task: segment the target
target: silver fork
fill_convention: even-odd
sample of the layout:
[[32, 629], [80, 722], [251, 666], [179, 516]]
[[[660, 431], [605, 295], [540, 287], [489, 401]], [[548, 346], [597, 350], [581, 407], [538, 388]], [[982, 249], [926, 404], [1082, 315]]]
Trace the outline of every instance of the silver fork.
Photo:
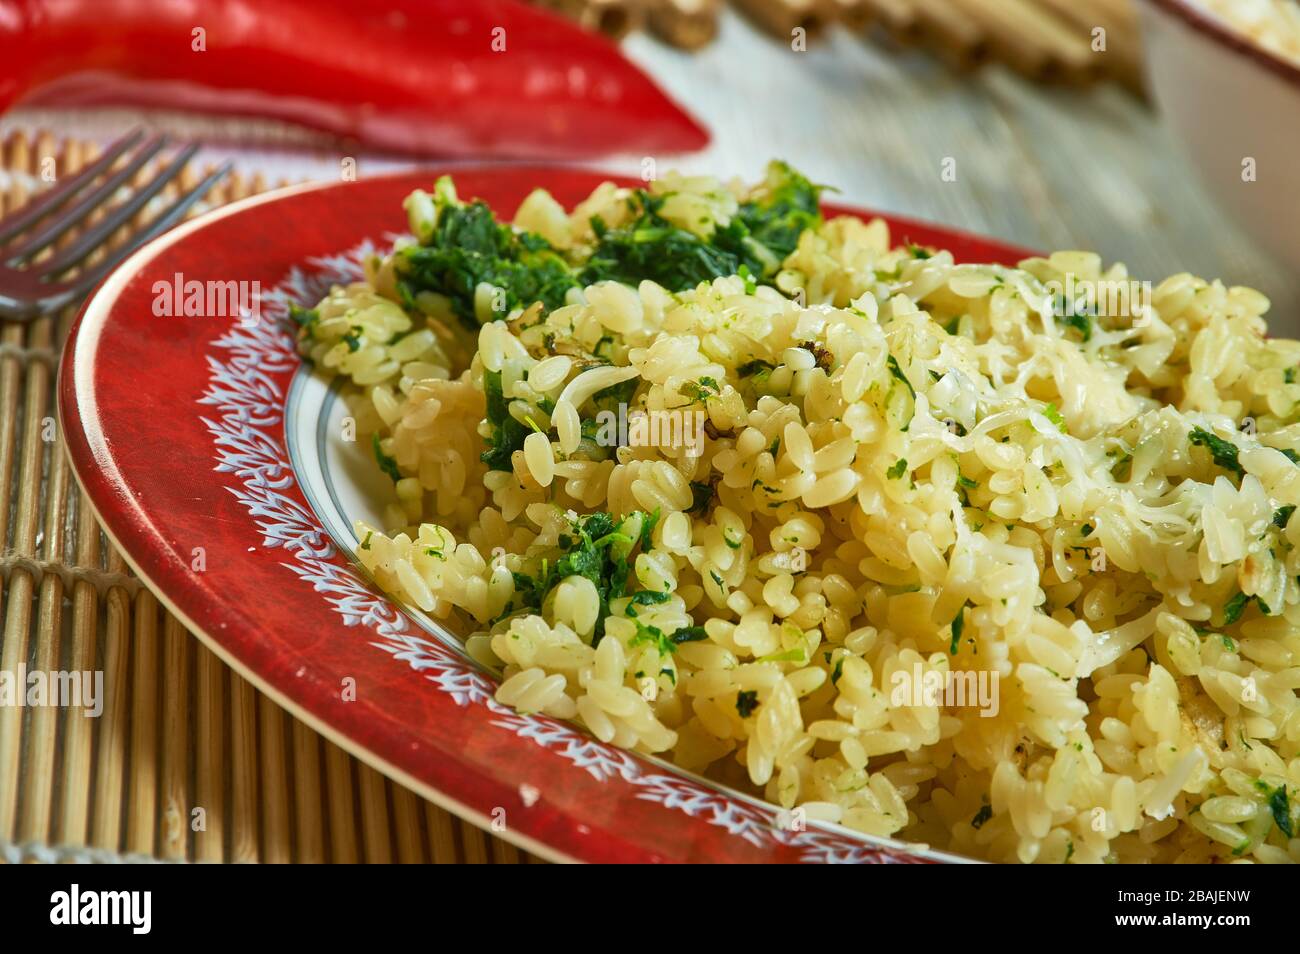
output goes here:
[[[109, 146], [101, 157], [76, 175], [46, 191], [0, 221], [0, 320], [27, 321], [53, 312], [81, 298], [132, 252], [176, 223], [230, 168], [229, 162], [216, 169], [94, 265], [68, 278], [67, 274], [110, 239], [119, 228], [133, 219], [166, 185], [176, 178], [197, 151], [197, 145], [187, 145], [155, 176], [67, 245], [42, 258], [36, 257], [113, 198], [168, 143], [165, 136], [155, 136], [140, 144], [144, 134], [137, 129]], [[125, 162], [114, 170], [117, 161], [129, 153]]]

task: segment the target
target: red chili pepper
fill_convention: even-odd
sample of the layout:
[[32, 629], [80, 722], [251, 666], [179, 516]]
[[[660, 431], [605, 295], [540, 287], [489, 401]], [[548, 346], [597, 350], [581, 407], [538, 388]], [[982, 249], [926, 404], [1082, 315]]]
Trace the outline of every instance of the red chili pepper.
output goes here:
[[438, 156], [499, 156], [561, 159], [618, 152], [648, 154], [696, 150], [707, 144], [709, 135], [604, 38], [585, 32], [554, 15], [510, 0], [180, 0], [0, 0], [0, 112], [17, 103], [48, 106], [130, 105], [287, 120], [386, 150]]

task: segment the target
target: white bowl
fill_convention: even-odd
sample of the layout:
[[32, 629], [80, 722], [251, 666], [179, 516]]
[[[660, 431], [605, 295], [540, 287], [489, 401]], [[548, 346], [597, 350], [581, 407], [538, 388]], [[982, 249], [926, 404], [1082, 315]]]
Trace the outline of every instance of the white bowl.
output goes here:
[[[1146, 68], [1155, 99], [1176, 134], [1180, 137], [1206, 186], [1220, 204], [1267, 252], [1300, 269], [1300, 66], [1261, 47], [1192, 0], [1147, 0], [1140, 4]], [[1245, 181], [1249, 161], [1254, 160], [1255, 181]]]

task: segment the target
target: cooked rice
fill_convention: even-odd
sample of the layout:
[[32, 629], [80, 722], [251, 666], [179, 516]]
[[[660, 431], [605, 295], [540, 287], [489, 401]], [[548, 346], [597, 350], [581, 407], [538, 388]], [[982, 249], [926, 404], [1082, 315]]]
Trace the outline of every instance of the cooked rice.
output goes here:
[[[1018, 268], [955, 263], [950, 253], [891, 246], [886, 224], [841, 217], [805, 232], [770, 287], [728, 276], [675, 295], [652, 283], [592, 285], [549, 312], [519, 308], [467, 339], [436, 294], [418, 302], [428, 318], [414, 333], [393, 289], [393, 260], [372, 263], [368, 283], [334, 290], [302, 345], [318, 366], [350, 377], [360, 426], [397, 480], [384, 529], [358, 524], [359, 560], [388, 593], [464, 634], [470, 654], [500, 674], [499, 702], [577, 722], [603, 741], [654, 754], [818, 819], [991, 860], [1030, 862], [1299, 861], [1300, 689], [1300, 472], [1292, 448], [1300, 447], [1300, 342], [1264, 338], [1268, 301], [1257, 292], [1177, 274], [1150, 290], [1129, 291], [1127, 271], [1079, 251], [1026, 260]], [[678, 446], [601, 447], [591, 439], [594, 400], [621, 387], [632, 410], [706, 414], [702, 455]], [[579, 542], [575, 520], [611, 513], [617, 538], [603, 552], [629, 557], [627, 592], [603, 607], [593, 579], [570, 574], [527, 610], [528, 586]], [[516, 221], [567, 252], [592, 244], [591, 216], [617, 223], [627, 192], [606, 184], [571, 215], [540, 191], [527, 198]], [[970, 704], [893, 699], [895, 678], [990, 673], [1000, 688], [995, 717]], [[658, 183], [683, 228], [725, 222], [746, 190], [695, 178]], [[504, 472], [479, 459], [492, 432], [489, 375], [527, 436]], [[1065, 319], [1053, 290], [1071, 279], [1082, 289], [1123, 289], [1124, 315]], [[421, 192], [407, 204], [417, 236], [436, 212]]]

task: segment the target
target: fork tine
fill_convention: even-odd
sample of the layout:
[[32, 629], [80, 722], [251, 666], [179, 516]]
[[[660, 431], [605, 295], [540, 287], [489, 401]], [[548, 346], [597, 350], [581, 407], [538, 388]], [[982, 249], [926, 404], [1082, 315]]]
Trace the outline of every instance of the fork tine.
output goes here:
[[57, 210], [86, 185], [107, 170], [125, 152], [139, 142], [143, 135], [143, 129], [134, 129], [110, 145], [101, 157], [74, 176], [51, 188], [23, 206], [20, 210], [0, 220], [0, 246], [51, 212]]
[[164, 170], [131, 198], [84, 232], [68, 247], [57, 252], [49, 258], [33, 264], [33, 271], [47, 277], [59, 274], [81, 261], [102, 244], [122, 225], [129, 221], [160, 191], [183, 170], [198, 149], [197, 144], [191, 144], [180, 151]]
[[227, 162], [209, 174], [192, 189], [180, 197], [164, 212], [138, 232], [133, 234], [120, 246], [109, 253], [104, 260], [67, 283], [58, 297], [65, 304], [83, 295], [98, 284], [109, 272], [144, 244], [168, 229], [182, 218], [188, 210], [231, 170], [231, 163]]
[[5, 254], [9, 263], [21, 261], [35, 255], [85, 219], [97, 208], [110, 199], [155, 155], [166, 145], [166, 136], [158, 136], [143, 145], [130, 161], [87, 195], [79, 199], [75, 205], [54, 218], [42, 229]]

